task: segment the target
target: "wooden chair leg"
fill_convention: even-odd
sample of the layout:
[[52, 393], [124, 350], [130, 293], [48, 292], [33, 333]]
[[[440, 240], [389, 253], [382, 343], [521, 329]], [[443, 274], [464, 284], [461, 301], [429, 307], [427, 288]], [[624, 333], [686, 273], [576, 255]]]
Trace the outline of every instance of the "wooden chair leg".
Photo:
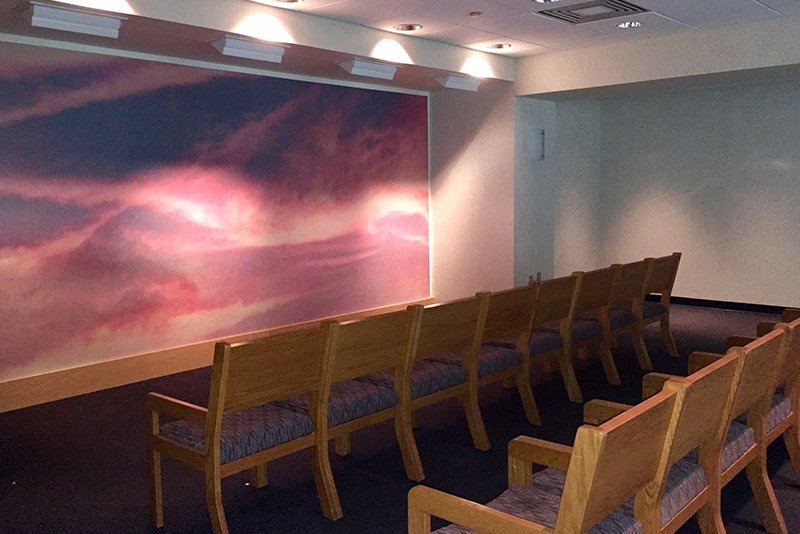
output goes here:
[[488, 437], [478, 402], [477, 391], [477, 386], [466, 391], [461, 397], [465, 412], [474, 447], [480, 450], [485, 451], [489, 450], [491, 446]]
[[746, 470], [747, 477], [754, 495], [756, 503], [767, 531], [772, 534], [785, 534], [788, 532], [787, 527], [768, 475], [766, 463], [766, 447], [763, 447], [758, 457], [747, 465]]
[[427, 513], [409, 508], [408, 511], [408, 534], [431, 534], [431, 516]]
[[677, 358], [681, 356], [678, 351], [670, 328], [670, 324], [669, 315], [665, 315], [660, 322], [662, 335], [665, 344], [670, 355], [671, 356]]
[[147, 448], [148, 464], [148, 491], [149, 505], [152, 523], [156, 528], [160, 528], [164, 526], [163, 507], [162, 480], [161, 469], [161, 453], [157, 451], [149, 444]]
[[414, 429], [418, 428], [418, 424], [416, 411], [411, 411], [410, 418], [410, 424], [412, 429]]
[[514, 486], [521, 486], [528, 487], [533, 484], [533, 475], [531, 463], [529, 462], [508, 456], [508, 483], [509, 487]]
[[708, 502], [697, 512], [697, 518], [700, 529], [703, 534], [725, 534], [726, 530], [722, 519], [721, 510], [721, 485], [719, 479], [709, 478], [709, 483]]
[[800, 481], [800, 426], [794, 425], [786, 430], [783, 435], [783, 438], [788, 452], [790, 461], [795, 473], [795, 477]]
[[614, 385], [620, 385], [621, 381], [609, 346], [606, 341], [603, 341], [600, 348], [600, 354], [599, 354], [606, 378], [608, 383]]
[[313, 447], [312, 458], [312, 469], [322, 512], [325, 517], [331, 520], [337, 520], [341, 518], [343, 514], [338, 494], [333, 477], [328, 452], [326, 439], [324, 445], [317, 444]]
[[221, 492], [221, 479], [218, 470], [211, 468], [206, 468], [205, 478], [206, 476], [205, 486], [206, 502], [214, 533], [217, 534], [225, 534], [229, 533], [224, 511]]
[[541, 426], [542, 424], [540, 413], [532, 392], [528, 370], [525, 368], [515, 375], [516, 384], [520, 397], [528, 422], [532, 424]]
[[653, 371], [653, 365], [643, 338], [642, 329], [641, 325], [636, 324], [632, 334], [632, 339], [637, 359], [642, 370], [649, 371]]
[[421, 462], [412, 428], [408, 418], [398, 415], [395, 419], [395, 428], [396, 438], [398, 442], [407, 476], [411, 480], [419, 482], [425, 479], [424, 471]]
[[583, 403], [583, 398], [573, 367], [571, 357], [571, 350], [568, 345], [565, 345], [558, 357], [559, 368], [568, 394], [569, 400], [575, 403]]
[[268, 477], [267, 464], [262, 464], [250, 470], [250, 486], [257, 488], [265, 488], [268, 484]]
[[351, 451], [351, 447], [350, 434], [346, 433], [337, 436], [334, 440], [334, 449], [336, 454], [340, 456], [344, 456], [349, 455]]

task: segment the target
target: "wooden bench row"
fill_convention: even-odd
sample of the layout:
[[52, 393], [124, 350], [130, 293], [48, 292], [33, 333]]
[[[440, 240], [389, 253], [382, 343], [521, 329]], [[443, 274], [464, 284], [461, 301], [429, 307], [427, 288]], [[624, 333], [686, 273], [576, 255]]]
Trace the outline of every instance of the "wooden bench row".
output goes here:
[[[454, 523], [435, 532], [442, 534], [473, 532], [552, 532], [570, 534], [586, 532], [609, 533], [673, 533], [696, 514], [703, 532], [726, 532], [721, 513], [721, 489], [739, 473], [745, 471], [767, 531], [775, 534], [788, 532], [767, 471], [767, 446], [783, 435], [795, 473], [800, 478], [800, 310], [789, 310], [778, 325], [760, 325], [758, 338], [733, 338], [726, 354], [694, 353], [690, 356], [690, 376], [682, 377], [651, 373], [643, 379], [643, 403], [633, 407], [599, 400], [589, 401], [584, 408], [585, 425], [579, 428], [573, 448], [526, 437], [514, 438], [508, 448], [509, 490], [485, 506], [420, 485], [409, 492], [409, 534], [430, 533], [432, 515]], [[533, 473], [534, 464], [547, 468]]]
[[[530, 357], [553, 356], [557, 359], [571, 399], [580, 403], [581, 397], [572, 364], [572, 350], [600, 342], [601, 356], [609, 381], [620, 383], [610, 352], [615, 335], [631, 329], [640, 338], [640, 348], [646, 356], [640, 328], [649, 320], [668, 320], [669, 297], [680, 253], [529, 284], [521, 287], [428, 306], [412, 305], [405, 310], [342, 323], [329, 320], [316, 327], [233, 345], [222, 342], [216, 344], [208, 409], [155, 393], [147, 395], [149, 435], [147, 445], [151, 515], [155, 526], [162, 526], [161, 455], [169, 456], [205, 472], [206, 500], [215, 533], [228, 531], [221, 498], [221, 478], [250, 469], [255, 487], [267, 485], [267, 462], [305, 448], [312, 448], [312, 467], [323, 514], [333, 520], [343, 515], [329, 463], [328, 442], [334, 440], [336, 453], [343, 455], [350, 451], [349, 433], [392, 418], [407, 477], [418, 482], [425, 477], [412, 429], [415, 410], [453, 397], [461, 401], [475, 448], [489, 450], [490, 446], [479, 404], [479, 388], [501, 380], [517, 387], [528, 422], [542, 424], [530, 385]], [[663, 295], [657, 314], [647, 316], [644, 296], [651, 291]]]

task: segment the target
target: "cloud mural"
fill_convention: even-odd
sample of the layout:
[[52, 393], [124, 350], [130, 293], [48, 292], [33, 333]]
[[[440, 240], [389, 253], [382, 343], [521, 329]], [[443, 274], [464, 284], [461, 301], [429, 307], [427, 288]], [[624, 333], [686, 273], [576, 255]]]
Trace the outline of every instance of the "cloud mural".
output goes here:
[[424, 97], [337, 87], [15, 45], [2, 45], [1, 55], [13, 59], [0, 67], [0, 318], [0, 381], [428, 296], [429, 279], [427, 147], [427, 103]]

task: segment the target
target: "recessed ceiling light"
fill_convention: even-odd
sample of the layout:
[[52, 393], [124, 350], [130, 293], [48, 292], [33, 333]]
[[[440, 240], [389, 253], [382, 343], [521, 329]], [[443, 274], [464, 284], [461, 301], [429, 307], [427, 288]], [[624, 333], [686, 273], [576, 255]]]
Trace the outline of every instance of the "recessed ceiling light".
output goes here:
[[533, 0], [537, 3], [544, 4], [554, 3], [560, 1], [558, 0]]
[[617, 28], [622, 29], [633, 29], [638, 28], [642, 26], [642, 23], [639, 21], [624, 21], [626, 22], [621, 22], [616, 25]]
[[488, 45], [487, 48], [492, 49], [500, 50], [501, 49], [506, 49], [511, 48], [512, 45], [509, 43], [494, 43]]
[[473, 17], [477, 17], [482, 15], [482, 12], [480, 11], [473, 11], [468, 13], [468, 16]]
[[422, 29], [422, 25], [414, 23], [406, 23], [404, 24], [398, 24], [393, 26], [394, 30], [402, 32], [413, 32]]

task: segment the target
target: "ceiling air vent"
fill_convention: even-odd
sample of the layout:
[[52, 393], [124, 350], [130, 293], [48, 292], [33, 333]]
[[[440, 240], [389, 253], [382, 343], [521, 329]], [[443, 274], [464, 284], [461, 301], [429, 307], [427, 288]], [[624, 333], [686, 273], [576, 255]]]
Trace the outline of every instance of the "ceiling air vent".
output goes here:
[[641, 13], [650, 11], [623, 0], [591, 0], [583, 3], [540, 11], [537, 13], [553, 18], [573, 24], [579, 24], [620, 17]]

